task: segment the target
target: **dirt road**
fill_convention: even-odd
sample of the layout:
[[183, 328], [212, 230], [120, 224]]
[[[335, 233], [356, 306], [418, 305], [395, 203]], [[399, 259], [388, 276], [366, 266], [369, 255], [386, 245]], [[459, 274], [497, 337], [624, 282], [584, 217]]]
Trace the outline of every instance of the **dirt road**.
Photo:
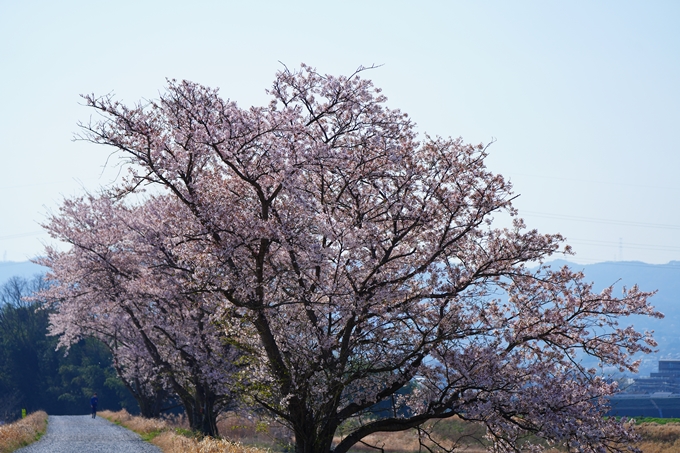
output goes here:
[[137, 434], [99, 417], [93, 419], [89, 416], [49, 416], [47, 432], [40, 441], [22, 449], [17, 450], [17, 453], [162, 453], [157, 447], [141, 440]]

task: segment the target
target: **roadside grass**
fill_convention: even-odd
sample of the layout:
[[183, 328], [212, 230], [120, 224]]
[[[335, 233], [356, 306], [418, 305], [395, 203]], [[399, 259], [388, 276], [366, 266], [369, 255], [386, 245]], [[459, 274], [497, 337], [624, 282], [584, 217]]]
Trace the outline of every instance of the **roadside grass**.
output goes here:
[[154, 419], [149, 419], [131, 415], [124, 409], [115, 413], [107, 410], [98, 412], [98, 415], [116, 424], [120, 425], [137, 433], [141, 436], [143, 440], [150, 442], [164, 431], [170, 429], [168, 425], [164, 420]]
[[200, 438], [184, 427], [174, 426], [171, 420], [146, 419], [142, 417], [132, 416], [124, 410], [118, 412], [102, 411], [99, 415], [113, 422], [138, 433], [145, 440], [157, 446], [165, 453], [265, 453], [269, 451], [223, 439], [217, 439], [209, 437]]
[[43, 410], [29, 414], [26, 418], [18, 420], [10, 424], [0, 426], [0, 453], [9, 453], [28, 445], [40, 439], [45, 432], [47, 427], [47, 421], [48, 415]]

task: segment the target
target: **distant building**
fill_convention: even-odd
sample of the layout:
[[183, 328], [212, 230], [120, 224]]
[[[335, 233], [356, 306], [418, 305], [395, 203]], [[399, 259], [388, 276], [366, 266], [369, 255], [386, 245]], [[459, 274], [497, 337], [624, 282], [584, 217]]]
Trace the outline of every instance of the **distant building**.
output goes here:
[[652, 372], [649, 377], [638, 378], [634, 379], [634, 383], [624, 390], [625, 393], [645, 394], [649, 394], [661, 392], [667, 392], [676, 394], [680, 394], [680, 360], [659, 360], [658, 372]]
[[609, 398], [611, 409], [607, 415], [620, 416], [639, 417], [680, 418], [680, 360], [659, 360], [658, 372], [650, 373], [650, 377], [635, 378], [629, 386], [624, 388], [622, 392]]

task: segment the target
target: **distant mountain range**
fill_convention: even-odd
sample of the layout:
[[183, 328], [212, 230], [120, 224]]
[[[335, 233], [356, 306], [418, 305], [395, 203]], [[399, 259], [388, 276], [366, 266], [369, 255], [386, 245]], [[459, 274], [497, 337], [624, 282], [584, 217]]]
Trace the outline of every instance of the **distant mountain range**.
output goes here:
[[33, 263], [29, 261], [22, 262], [0, 261], [0, 285], [2, 285], [13, 276], [17, 276], [29, 279], [36, 275], [44, 274], [47, 270], [47, 268]]
[[[658, 353], [641, 357], [643, 361], [640, 370], [640, 374], [647, 374], [656, 370], [658, 359], [680, 359], [680, 261], [673, 261], [661, 265], [638, 262], [608, 262], [586, 265], [576, 264], [561, 260], [549, 263], [554, 268], [569, 265], [572, 269], [583, 271], [587, 280], [594, 282], [594, 290], [598, 291], [612, 284], [618, 290], [624, 286], [629, 287], [636, 284], [644, 291], [658, 290], [651, 300], [653, 305], [665, 315], [665, 319], [654, 319], [643, 317], [634, 317], [620, 321], [622, 326], [633, 324], [639, 331], [650, 330], [655, 332], [654, 336], [659, 344]], [[0, 262], [0, 286], [13, 276], [20, 276], [26, 278], [43, 273], [48, 269], [30, 262]]]

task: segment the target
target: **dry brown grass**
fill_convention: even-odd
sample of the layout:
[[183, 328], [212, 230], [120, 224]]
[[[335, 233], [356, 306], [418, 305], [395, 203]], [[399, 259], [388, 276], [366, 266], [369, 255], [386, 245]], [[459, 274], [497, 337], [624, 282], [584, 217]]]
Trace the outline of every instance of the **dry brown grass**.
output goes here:
[[208, 437], [199, 440], [183, 436], [178, 434], [173, 431], [165, 431], [154, 438], [151, 442], [159, 447], [165, 453], [264, 453], [267, 451], [254, 447], [246, 446], [236, 442], [233, 442], [222, 439], [216, 439]]
[[181, 418], [165, 420], [149, 419], [131, 415], [124, 410], [118, 412], [104, 411], [100, 412], [101, 416], [113, 422], [118, 423], [127, 428], [138, 433], [145, 439], [156, 445], [165, 453], [266, 453], [266, 451], [258, 448], [246, 446], [239, 443], [226, 440], [207, 437], [200, 439], [185, 436], [177, 432], [176, 428], [185, 428], [186, 422]]
[[10, 424], [0, 426], [0, 453], [8, 453], [27, 445], [39, 439], [46, 429], [48, 416], [44, 411], [39, 411], [33, 413], [22, 419]]
[[[644, 423], [637, 426], [636, 430], [643, 440], [635, 445], [644, 453], [680, 453], [680, 423], [659, 424], [653, 423]], [[416, 431], [407, 431], [398, 433], [383, 433], [370, 436], [364, 440], [371, 445], [384, 448], [387, 452], [411, 453], [420, 451]], [[459, 437], [451, 436], [453, 430], [449, 429], [445, 434], [450, 442], [445, 442], [447, 446], [451, 446], [450, 440], [457, 440], [459, 445], [456, 451], [467, 453], [480, 453], [487, 451], [473, 439], [479, 437], [479, 432], [475, 433], [472, 429], [458, 432], [463, 435], [473, 433], [469, 442]], [[371, 448], [364, 445], [358, 444], [351, 449], [356, 452], [376, 452], [375, 448]], [[473, 427], [473, 423], [455, 422], [446, 425], [460, 428], [459, 423]], [[556, 453], [564, 451], [559, 449], [552, 449], [548, 452]]]
[[636, 427], [636, 431], [642, 436], [642, 441], [635, 445], [645, 453], [676, 453], [680, 452], [680, 423], [659, 424], [653, 423], [643, 423]]
[[158, 433], [171, 428], [166, 421], [157, 419], [149, 419], [137, 416], [130, 415], [124, 408], [123, 410], [117, 412], [107, 411], [98, 412], [99, 415], [115, 423], [117, 423], [143, 436], [146, 436]]
[[[352, 447], [351, 452], [370, 452], [375, 453], [377, 448], [383, 448], [386, 452], [403, 453], [412, 453], [426, 450], [422, 449], [418, 438], [418, 434], [416, 430], [407, 430], [409, 431], [379, 433], [367, 436], [364, 440], [365, 443], [359, 443]], [[483, 447], [471, 443], [463, 442], [459, 442], [456, 451], [463, 453], [482, 453], [487, 451]], [[453, 442], [449, 438], [441, 442], [448, 448], [452, 447]], [[431, 442], [423, 441], [428, 445], [432, 446]], [[334, 440], [338, 442], [342, 439], [338, 437]]]

